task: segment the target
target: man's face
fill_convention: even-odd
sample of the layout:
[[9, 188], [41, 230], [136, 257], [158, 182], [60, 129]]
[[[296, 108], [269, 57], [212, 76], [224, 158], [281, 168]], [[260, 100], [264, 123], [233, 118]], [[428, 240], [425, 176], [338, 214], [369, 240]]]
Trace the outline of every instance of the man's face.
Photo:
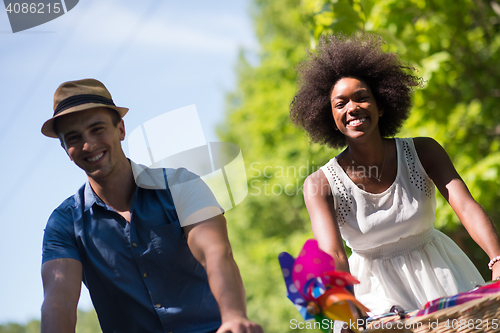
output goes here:
[[120, 141], [124, 140], [125, 134], [124, 124], [122, 120], [114, 127], [111, 114], [112, 111], [103, 107], [99, 107], [66, 115], [57, 120], [57, 130], [63, 146], [72, 161], [82, 169], [91, 178], [97, 181], [103, 180], [117, 172], [116, 167], [118, 163], [126, 159], [121, 147]]

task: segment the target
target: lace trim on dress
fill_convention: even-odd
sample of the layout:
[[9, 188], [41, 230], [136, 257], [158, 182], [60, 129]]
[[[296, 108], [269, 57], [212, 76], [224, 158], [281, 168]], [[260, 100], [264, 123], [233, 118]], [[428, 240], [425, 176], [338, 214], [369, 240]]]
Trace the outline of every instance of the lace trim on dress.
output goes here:
[[328, 164], [326, 168], [332, 177], [335, 184], [335, 187], [338, 193], [337, 197], [334, 192], [333, 194], [336, 198], [337, 206], [335, 209], [337, 220], [339, 227], [342, 227], [346, 222], [346, 218], [351, 211], [351, 207], [353, 203], [352, 198], [349, 196], [345, 187], [341, 181], [337, 173], [336, 173], [332, 164]]
[[417, 161], [414, 155], [415, 149], [411, 149], [409, 142], [405, 140], [401, 140], [403, 148], [404, 155], [409, 172], [410, 182], [421, 191], [425, 191], [425, 195], [430, 198], [433, 196], [432, 189], [427, 183], [425, 175], [423, 175], [418, 171], [416, 163]]

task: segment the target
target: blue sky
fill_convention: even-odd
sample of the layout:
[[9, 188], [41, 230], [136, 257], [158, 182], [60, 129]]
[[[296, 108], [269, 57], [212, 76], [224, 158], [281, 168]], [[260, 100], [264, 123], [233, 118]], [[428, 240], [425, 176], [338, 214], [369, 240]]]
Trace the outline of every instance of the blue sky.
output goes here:
[[[21, 322], [38, 318], [43, 295], [40, 274], [41, 246], [44, 226], [49, 215], [65, 198], [73, 194], [85, 180], [85, 174], [68, 159], [57, 140], [44, 137], [40, 132], [41, 124], [53, 114], [52, 100], [55, 89], [64, 81], [92, 77], [100, 80], [108, 87], [116, 104], [131, 109], [124, 119], [128, 133], [148, 120], [169, 111], [193, 104], [196, 106], [207, 141], [217, 141], [214, 128], [224, 117], [224, 95], [235, 87], [234, 68], [240, 47], [253, 53], [259, 51], [248, 12], [249, 0], [226, 0], [211, 2], [198, 0], [180, 1], [81, 0], [76, 7], [61, 17], [35, 28], [13, 34], [5, 11], [0, 11], [0, 170], [3, 179], [0, 194], [0, 272], [0, 324], [12, 321]], [[92, 306], [84, 286], [80, 305], [84, 310]], [[127, 153], [126, 140], [123, 147]]]

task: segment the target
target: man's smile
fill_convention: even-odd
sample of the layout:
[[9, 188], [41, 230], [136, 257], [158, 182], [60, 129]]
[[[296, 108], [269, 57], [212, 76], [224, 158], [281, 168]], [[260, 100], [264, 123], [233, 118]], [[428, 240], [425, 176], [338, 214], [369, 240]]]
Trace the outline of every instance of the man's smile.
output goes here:
[[105, 152], [102, 152], [98, 154], [90, 157], [84, 158], [88, 161], [91, 162], [95, 162], [102, 158], [104, 156]]

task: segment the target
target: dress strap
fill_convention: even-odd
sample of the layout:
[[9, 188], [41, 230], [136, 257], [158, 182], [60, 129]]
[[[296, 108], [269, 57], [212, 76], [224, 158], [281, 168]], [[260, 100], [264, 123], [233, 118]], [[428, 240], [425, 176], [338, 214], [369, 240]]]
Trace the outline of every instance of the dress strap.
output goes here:
[[345, 225], [347, 216], [350, 214], [353, 204], [353, 200], [350, 195], [349, 196], [345, 186], [341, 180], [338, 171], [335, 167], [335, 158], [333, 158], [325, 166], [321, 167], [321, 169], [325, 175], [329, 183], [332, 193], [336, 215], [337, 222], [340, 228]]
[[424, 168], [421, 163], [412, 138], [401, 138], [400, 140], [403, 150], [402, 148], [403, 153], [401, 157], [404, 161], [407, 167], [409, 179], [411, 184], [419, 191], [424, 192], [427, 197], [431, 198], [435, 195], [434, 191], [434, 187], [432, 181], [428, 176]]

